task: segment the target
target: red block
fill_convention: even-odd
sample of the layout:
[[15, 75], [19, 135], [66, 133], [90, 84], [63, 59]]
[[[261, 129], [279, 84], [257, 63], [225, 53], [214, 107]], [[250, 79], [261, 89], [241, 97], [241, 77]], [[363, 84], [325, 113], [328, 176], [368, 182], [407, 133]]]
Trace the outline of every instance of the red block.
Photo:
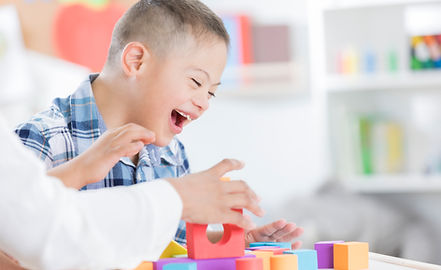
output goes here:
[[245, 258], [237, 259], [236, 262], [236, 270], [263, 270], [263, 262], [262, 258], [256, 258], [258, 257], [254, 258]]
[[[223, 224], [224, 232], [223, 236], [219, 242], [212, 244], [206, 236], [207, 224], [202, 224], [186, 223], [186, 233], [188, 257], [194, 259], [226, 258], [227, 257], [240, 257], [244, 256], [245, 243], [244, 230], [236, 225], [228, 224]], [[236, 211], [243, 213], [242, 209]]]

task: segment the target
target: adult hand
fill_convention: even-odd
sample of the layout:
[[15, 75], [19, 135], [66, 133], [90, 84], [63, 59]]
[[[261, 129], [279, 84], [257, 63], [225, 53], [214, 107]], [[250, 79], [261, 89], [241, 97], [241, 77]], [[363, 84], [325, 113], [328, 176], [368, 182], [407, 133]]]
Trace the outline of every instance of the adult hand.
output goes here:
[[263, 210], [258, 206], [259, 198], [244, 181], [240, 180], [224, 181], [220, 181], [220, 178], [229, 171], [241, 169], [245, 164], [235, 159], [225, 159], [208, 170], [193, 174], [187, 175], [181, 178], [167, 179], [175, 188], [179, 194], [183, 202], [183, 210], [182, 219], [188, 222], [206, 224], [228, 223], [237, 225], [245, 229], [251, 229], [255, 227], [250, 218], [239, 213], [232, 209], [246, 209], [258, 216], [263, 216]]

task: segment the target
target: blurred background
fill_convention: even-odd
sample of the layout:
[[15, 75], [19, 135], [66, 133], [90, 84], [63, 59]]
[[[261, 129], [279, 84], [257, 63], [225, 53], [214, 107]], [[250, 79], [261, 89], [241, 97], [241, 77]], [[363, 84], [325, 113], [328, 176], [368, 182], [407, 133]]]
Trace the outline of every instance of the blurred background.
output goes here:
[[[180, 138], [185, 144], [193, 171], [203, 170], [225, 157], [233, 157], [246, 161], [246, 167], [230, 176], [246, 180], [262, 198], [262, 205], [267, 211], [266, 217], [255, 219], [259, 225], [283, 217], [306, 229], [301, 239], [307, 249], [320, 240], [357, 240], [369, 242], [371, 251], [441, 264], [441, 74], [441, 0], [274, 0], [269, 2], [261, 0], [201, 0], [221, 16], [231, 36], [232, 48], [221, 86], [207, 113], [198, 121], [188, 126]], [[54, 97], [70, 95], [89, 72], [99, 71], [104, 62], [113, 25], [134, 0], [0, 0], [0, 111], [8, 118], [11, 128], [34, 113], [47, 108]]]

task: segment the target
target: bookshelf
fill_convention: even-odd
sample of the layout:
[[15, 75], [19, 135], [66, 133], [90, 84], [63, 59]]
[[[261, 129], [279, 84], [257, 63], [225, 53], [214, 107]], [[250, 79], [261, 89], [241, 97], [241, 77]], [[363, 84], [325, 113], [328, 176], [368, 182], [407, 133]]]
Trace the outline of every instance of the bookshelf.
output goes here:
[[[312, 1], [309, 5], [311, 77], [311, 91], [316, 100], [316, 109], [320, 117], [320, 122], [325, 124], [323, 128], [323, 145], [330, 145], [325, 151], [324, 161], [328, 173], [342, 182], [346, 188], [354, 192], [369, 193], [420, 193], [441, 192], [441, 142], [441, 129], [436, 126], [441, 116], [441, 95], [441, 69], [435, 68], [415, 70], [412, 61], [414, 56], [410, 52], [414, 36], [441, 34], [441, 26], [431, 26], [429, 30], [425, 24], [411, 18], [422, 9], [441, 10], [441, 1], [392, 0], [388, 1], [358, 1], [341, 0], [339, 1]], [[429, 10], [427, 20], [431, 22]]]
[[307, 50], [306, 1], [288, 2], [281, 0], [276, 0], [271, 3], [271, 12], [268, 12], [268, 6], [266, 2], [258, 2], [250, 0], [224, 1], [206, 0], [205, 3], [221, 17], [230, 36], [230, 50], [226, 68], [221, 80], [222, 84], [219, 88], [218, 97], [246, 99], [276, 98], [293, 98], [309, 94], [308, 79], [307, 54], [304, 50]]
[[224, 72], [219, 94], [220, 97], [240, 97], [244, 98], [257, 97], [267, 98], [271, 96], [278, 96], [289, 97], [306, 94], [308, 89], [307, 82], [306, 70], [293, 61], [288, 62], [256, 63], [251, 64], [231, 67], [227, 67]]

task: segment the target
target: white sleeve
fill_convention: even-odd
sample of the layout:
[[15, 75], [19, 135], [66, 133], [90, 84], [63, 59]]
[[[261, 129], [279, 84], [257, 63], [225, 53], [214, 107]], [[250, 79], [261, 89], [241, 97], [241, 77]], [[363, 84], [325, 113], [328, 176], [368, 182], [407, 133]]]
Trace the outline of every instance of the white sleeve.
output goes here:
[[46, 176], [42, 163], [32, 153], [23, 147], [16, 136], [7, 130], [0, 116], [0, 249], [14, 257], [25, 267], [43, 269], [94, 269], [135, 267], [143, 260], [156, 260], [175, 234], [182, 211], [182, 201], [173, 187], [167, 182], [163, 180], [126, 187], [119, 187], [81, 192], [65, 187], [60, 180]]

